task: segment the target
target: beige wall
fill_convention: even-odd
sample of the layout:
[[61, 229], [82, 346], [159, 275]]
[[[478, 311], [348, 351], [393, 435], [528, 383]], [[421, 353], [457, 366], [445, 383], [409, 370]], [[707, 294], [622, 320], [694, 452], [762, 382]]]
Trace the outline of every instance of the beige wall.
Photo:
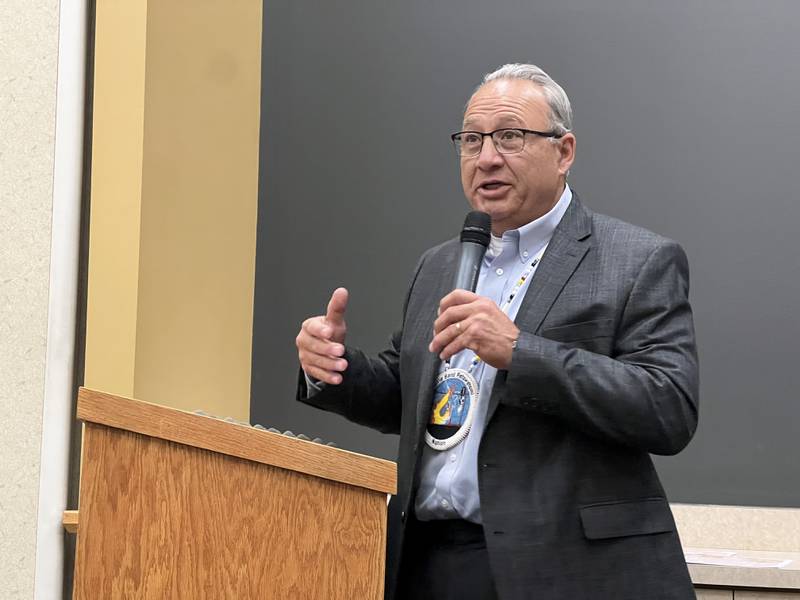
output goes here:
[[202, 408], [218, 415], [249, 419], [251, 346], [255, 266], [260, 103], [261, 0], [204, 2], [162, 0], [148, 5], [144, 146], [138, 308], [134, 391], [137, 398], [187, 409]]
[[675, 503], [671, 505], [682, 543], [686, 547], [711, 548], [800, 553], [800, 508], [777, 508], [746, 506], [685, 504]]
[[58, 36], [58, 3], [54, 0], [3, 0], [0, 4], [0, 422], [4, 431], [0, 461], [0, 599], [32, 598], [33, 592], [46, 346], [50, 257]]
[[218, 415], [248, 420], [257, 205], [262, 3], [258, 0], [197, 2], [171, 0], [135, 3], [99, 3], [97, 9], [89, 274], [85, 386], [183, 409], [202, 409]]
[[[95, 109], [100, 118], [93, 170], [92, 232], [90, 334], [94, 342], [87, 366], [87, 383], [133, 394], [137, 383], [146, 399], [171, 403], [179, 393], [196, 406], [245, 419], [249, 408], [250, 328], [254, 271], [260, 69], [261, 2], [255, 1], [202, 3], [202, 7], [176, 0], [158, 5], [149, 15], [147, 2], [98, 3], [98, 48], [96, 68], [105, 78], [95, 92]], [[59, 46], [59, 1], [7, 0], [0, 2], [0, 417], [4, 430], [0, 474], [0, 599], [52, 598], [60, 580], [60, 499], [43, 513], [46, 496], [39, 502], [40, 486], [56, 480], [50, 460], [42, 464], [40, 454], [49, 443], [53, 413], [49, 403], [53, 364], [70, 373], [73, 326], [58, 330], [59, 350], [46, 365], [46, 353], [55, 346], [47, 322], [57, 293], [51, 278], [75, 277], [58, 270], [59, 255], [52, 255], [56, 276], [51, 273], [51, 242], [62, 227], [53, 230], [54, 185], [56, 117]], [[63, 79], [83, 90], [75, 63], [83, 65], [83, 36]], [[58, 411], [68, 429], [70, 386], [65, 380]], [[70, 104], [68, 118], [80, 122], [83, 106], [80, 99]], [[69, 161], [80, 170], [80, 148], [69, 148]], [[37, 534], [53, 529], [47, 552]], [[82, 6], [64, 20], [82, 22]], [[39, 581], [41, 573], [52, 573], [49, 589]], [[77, 174], [68, 187], [81, 185]], [[40, 481], [45, 465], [51, 474]], [[152, 117], [145, 127], [145, 107]], [[74, 305], [74, 289], [67, 300]]]

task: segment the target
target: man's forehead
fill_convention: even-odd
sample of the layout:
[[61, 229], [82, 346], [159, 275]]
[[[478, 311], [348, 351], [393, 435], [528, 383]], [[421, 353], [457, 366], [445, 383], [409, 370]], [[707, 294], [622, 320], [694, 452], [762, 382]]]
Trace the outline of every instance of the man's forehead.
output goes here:
[[[507, 126], [512, 127], [524, 126], [526, 122], [523, 114], [522, 114], [512, 112], [492, 113], [493, 121], [497, 127], [503, 127]], [[464, 115], [463, 126], [468, 129], [469, 128], [476, 125], [481, 120], [485, 113], [479, 112], [477, 113]]]
[[532, 81], [517, 79], [501, 79], [489, 82], [478, 88], [472, 96], [466, 106], [463, 121], [466, 124], [479, 119], [488, 114], [495, 116], [498, 121], [523, 121], [533, 113], [543, 113], [546, 117], [549, 112], [545, 96], [540, 86]]

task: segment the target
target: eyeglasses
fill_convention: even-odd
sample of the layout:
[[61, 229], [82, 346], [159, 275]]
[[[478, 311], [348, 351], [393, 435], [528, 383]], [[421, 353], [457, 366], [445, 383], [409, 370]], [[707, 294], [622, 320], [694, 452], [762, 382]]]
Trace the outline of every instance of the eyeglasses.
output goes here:
[[564, 136], [554, 131], [544, 132], [520, 128], [502, 128], [490, 132], [468, 131], [457, 132], [451, 135], [457, 154], [461, 157], [470, 157], [477, 156], [482, 150], [484, 137], [491, 137], [497, 151], [502, 154], [510, 154], [517, 153], [523, 150], [525, 143], [525, 134], [533, 135], [546, 138], [560, 138]]

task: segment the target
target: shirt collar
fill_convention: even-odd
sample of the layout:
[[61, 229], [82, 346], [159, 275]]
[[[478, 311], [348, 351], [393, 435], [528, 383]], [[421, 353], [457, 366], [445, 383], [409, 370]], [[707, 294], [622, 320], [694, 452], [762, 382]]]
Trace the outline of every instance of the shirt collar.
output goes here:
[[556, 228], [570, 204], [572, 197], [572, 193], [569, 185], [565, 183], [565, 188], [559, 200], [550, 211], [538, 218], [516, 229], [504, 232], [502, 238], [492, 234], [489, 247], [486, 253], [486, 260], [490, 261], [504, 251], [513, 250], [518, 254], [520, 261], [524, 263], [530, 260], [549, 243]]

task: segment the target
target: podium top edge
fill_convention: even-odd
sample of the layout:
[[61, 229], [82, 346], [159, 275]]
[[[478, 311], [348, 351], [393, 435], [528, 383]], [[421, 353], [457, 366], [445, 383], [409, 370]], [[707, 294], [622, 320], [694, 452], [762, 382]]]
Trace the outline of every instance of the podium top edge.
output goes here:
[[396, 464], [390, 461], [250, 427], [182, 410], [92, 389], [81, 387], [78, 394], [77, 418], [85, 422], [93, 423], [182, 444], [301, 473], [389, 494], [396, 494]]

